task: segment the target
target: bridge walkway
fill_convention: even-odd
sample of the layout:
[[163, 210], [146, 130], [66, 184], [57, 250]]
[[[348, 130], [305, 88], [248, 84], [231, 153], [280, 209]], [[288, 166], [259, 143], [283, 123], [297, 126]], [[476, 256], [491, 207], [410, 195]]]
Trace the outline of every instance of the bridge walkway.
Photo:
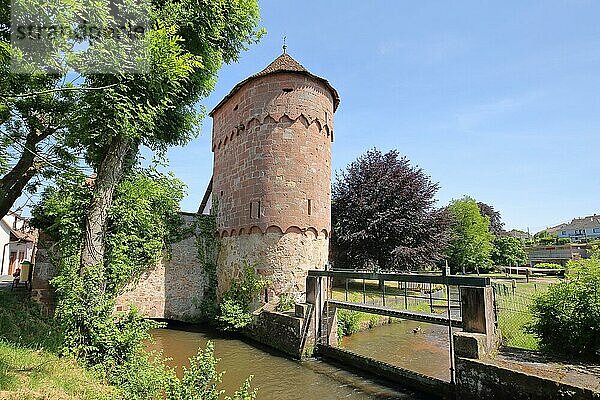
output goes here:
[[363, 304], [329, 299], [328, 303], [335, 306], [335, 307], [349, 310], [374, 314], [397, 318], [417, 321], [427, 323], [449, 326], [449, 322], [456, 328], [462, 328], [463, 325], [462, 318], [451, 317], [450, 322], [446, 316], [437, 315], [426, 313], [397, 309], [389, 307]]

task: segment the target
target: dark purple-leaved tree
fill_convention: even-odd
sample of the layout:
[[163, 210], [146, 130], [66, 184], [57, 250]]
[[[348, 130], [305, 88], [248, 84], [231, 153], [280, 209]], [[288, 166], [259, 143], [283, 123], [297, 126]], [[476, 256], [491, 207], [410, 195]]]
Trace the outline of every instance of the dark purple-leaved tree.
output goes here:
[[496, 211], [493, 206], [487, 204], [482, 202], [477, 202], [480, 212], [480, 214], [489, 218], [490, 222], [489, 229], [491, 233], [495, 236], [499, 236], [504, 230], [504, 224], [502, 221], [500, 212]]
[[398, 151], [394, 150], [384, 154], [377, 149], [371, 149], [350, 164], [345, 171], [338, 173], [332, 191], [332, 257], [335, 268], [374, 268], [384, 270], [408, 270], [431, 266], [441, 259], [447, 243], [449, 220], [445, 211], [434, 207], [438, 184], [433, 182], [420, 168], [411, 166], [407, 158], [399, 156]]

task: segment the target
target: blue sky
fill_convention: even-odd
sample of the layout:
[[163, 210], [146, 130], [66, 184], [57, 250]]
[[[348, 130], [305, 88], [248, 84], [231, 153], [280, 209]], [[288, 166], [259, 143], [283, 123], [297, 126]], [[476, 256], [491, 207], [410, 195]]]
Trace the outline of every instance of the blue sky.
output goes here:
[[[268, 35], [242, 55], [238, 63], [224, 66], [214, 93], [202, 102], [209, 110], [239, 81], [262, 69], [281, 53], [282, 36], [287, 34], [288, 52], [312, 72], [329, 80], [341, 94], [341, 104], [335, 116], [336, 129], [333, 147], [333, 168], [338, 171], [369, 148], [397, 149], [440, 184], [439, 206], [466, 194], [492, 205], [500, 211], [508, 228], [537, 230], [576, 217], [600, 212], [600, 1], [437, 1], [271, 0], [261, 2], [263, 23]], [[196, 211], [211, 174], [212, 156], [210, 149], [211, 119], [204, 120], [201, 136], [185, 147], [169, 150], [171, 168], [188, 186], [188, 196], [181, 205], [184, 211]]]

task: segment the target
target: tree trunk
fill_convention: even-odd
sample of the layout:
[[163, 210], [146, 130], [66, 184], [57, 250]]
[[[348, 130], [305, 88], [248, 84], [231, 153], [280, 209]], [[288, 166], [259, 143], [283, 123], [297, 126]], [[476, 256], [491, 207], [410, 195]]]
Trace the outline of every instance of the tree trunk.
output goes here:
[[15, 202], [22, 194], [24, 189], [31, 179], [39, 172], [40, 166], [40, 160], [36, 158], [37, 148], [37, 144], [52, 134], [52, 130], [48, 129], [43, 132], [31, 132], [27, 135], [23, 152], [15, 166], [4, 176], [0, 180], [0, 219], [8, 213]]
[[[114, 191], [123, 174], [124, 164], [125, 159], [130, 149], [130, 144], [128, 140], [121, 138], [115, 138], [111, 142], [106, 150], [106, 154], [99, 167], [94, 186], [94, 195], [85, 219], [85, 236], [81, 254], [80, 269], [80, 274], [83, 275], [89, 268], [104, 262], [105, 242], [105, 237], [109, 211], [112, 204]], [[97, 282], [102, 286], [97, 288], [104, 292], [105, 283], [102, 275], [94, 277], [101, 282]]]

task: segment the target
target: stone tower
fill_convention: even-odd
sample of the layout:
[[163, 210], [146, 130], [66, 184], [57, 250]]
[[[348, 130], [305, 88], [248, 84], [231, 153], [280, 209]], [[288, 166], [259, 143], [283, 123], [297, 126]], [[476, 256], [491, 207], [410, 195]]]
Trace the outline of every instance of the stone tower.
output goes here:
[[328, 259], [328, 247], [331, 224], [330, 215], [331, 193], [331, 144], [333, 140], [333, 115], [339, 103], [339, 95], [328, 81], [312, 74], [285, 52], [262, 71], [237, 84], [210, 114], [213, 119], [212, 147], [214, 162], [212, 193], [217, 209], [217, 223], [220, 246], [217, 267], [219, 294], [230, 287], [231, 280], [239, 278], [245, 262], [255, 266], [257, 273], [270, 280], [271, 284], [263, 296], [263, 300], [273, 304], [285, 292], [302, 301], [308, 269], [323, 269]]

